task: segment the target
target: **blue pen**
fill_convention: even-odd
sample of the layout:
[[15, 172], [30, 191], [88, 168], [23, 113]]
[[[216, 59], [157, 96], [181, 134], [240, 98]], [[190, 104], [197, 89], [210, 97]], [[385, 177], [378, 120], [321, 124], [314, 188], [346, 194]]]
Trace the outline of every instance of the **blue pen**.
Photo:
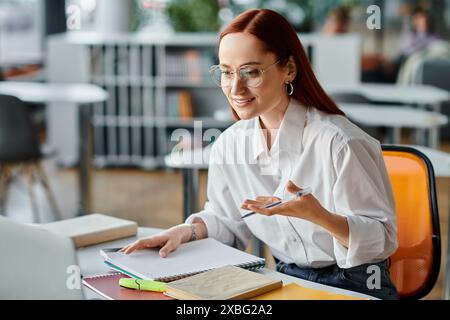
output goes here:
[[[312, 191], [310, 187], [307, 187], [299, 191], [295, 194], [295, 197], [299, 197], [310, 194]], [[281, 200], [276, 202], [275, 202], [268, 205], [263, 208], [271, 208], [279, 205], [284, 202]], [[242, 216], [243, 219], [248, 217], [257, 213], [258, 212], [251, 212]], [[291, 200], [290, 198], [288, 201]]]

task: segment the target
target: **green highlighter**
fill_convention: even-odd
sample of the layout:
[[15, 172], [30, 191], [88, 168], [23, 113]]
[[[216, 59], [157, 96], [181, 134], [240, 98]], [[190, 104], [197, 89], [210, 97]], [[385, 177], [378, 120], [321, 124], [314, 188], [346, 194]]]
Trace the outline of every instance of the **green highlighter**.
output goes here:
[[161, 292], [165, 292], [166, 290], [166, 283], [157, 281], [149, 280], [138, 279], [128, 278], [121, 278], [119, 281], [119, 285], [126, 288], [138, 290], [152, 291]]

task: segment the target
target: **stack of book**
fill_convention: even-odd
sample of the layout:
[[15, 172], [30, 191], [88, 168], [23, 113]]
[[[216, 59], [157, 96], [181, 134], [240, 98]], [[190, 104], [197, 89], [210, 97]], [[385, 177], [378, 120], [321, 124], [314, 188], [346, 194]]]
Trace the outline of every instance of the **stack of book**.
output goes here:
[[168, 80], [185, 81], [188, 83], [199, 84], [208, 80], [208, 75], [209, 67], [214, 63], [213, 54], [207, 50], [190, 49], [181, 51], [176, 50], [167, 52], [165, 67], [166, 65], [166, 76]]
[[59, 235], [67, 237], [72, 239], [76, 248], [83, 247], [96, 244], [137, 235], [137, 224], [136, 222], [97, 213], [74, 218], [38, 225], [38, 227]]
[[191, 93], [187, 90], [181, 90], [177, 91], [172, 91], [168, 93], [167, 98], [167, 116], [170, 117], [186, 120], [193, 118], [193, 111], [192, 98]]

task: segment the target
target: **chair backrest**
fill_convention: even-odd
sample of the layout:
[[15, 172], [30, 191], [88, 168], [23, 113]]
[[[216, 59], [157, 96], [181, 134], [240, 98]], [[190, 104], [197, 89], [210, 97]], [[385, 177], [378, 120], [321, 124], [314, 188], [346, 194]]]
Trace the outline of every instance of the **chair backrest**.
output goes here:
[[[430, 85], [446, 90], [450, 92], [450, 58], [428, 58], [423, 61], [420, 65], [416, 79], [417, 83], [426, 85]], [[450, 101], [446, 101], [441, 103], [441, 113], [450, 117]], [[441, 138], [445, 139], [450, 139], [450, 126], [442, 126], [440, 129]]]
[[398, 249], [390, 258], [391, 263], [390, 268], [391, 279], [397, 287], [399, 298], [420, 299], [430, 292], [436, 281], [439, 273], [441, 254], [441, 241], [434, 172], [431, 162], [424, 154], [414, 148], [401, 146], [384, 146], [382, 148], [385, 162], [395, 197], [398, 232]]
[[419, 82], [422, 84], [432, 85], [442, 89], [450, 91], [450, 58], [448, 59], [439, 58], [439, 59], [425, 59], [421, 65]]
[[16, 97], [7, 95], [0, 95], [0, 162], [10, 162], [25, 161], [37, 159], [41, 156], [39, 145], [37, 130], [34, 125], [26, 105]]

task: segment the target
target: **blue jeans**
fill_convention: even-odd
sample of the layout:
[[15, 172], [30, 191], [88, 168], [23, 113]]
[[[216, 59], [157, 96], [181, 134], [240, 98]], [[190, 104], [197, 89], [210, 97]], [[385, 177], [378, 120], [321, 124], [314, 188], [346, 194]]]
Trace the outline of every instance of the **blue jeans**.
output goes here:
[[[398, 299], [396, 288], [390, 279], [388, 265], [386, 260], [382, 262], [370, 264], [365, 264], [346, 269], [340, 268], [335, 264], [327, 267], [322, 268], [300, 267], [295, 264], [288, 264], [276, 259], [277, 264], [276, 269], [280, 272], [296, 277], [326, 285], [362, 293], [368, 295], [387, 300], [393, 300]], [[371, 269], [367, 269], [371, 266], [377, 266], [380, 271], [379, 288], [368, 288], [375, 287], [371, 284], [377, 283], [368, 278], [377, 274]]]

